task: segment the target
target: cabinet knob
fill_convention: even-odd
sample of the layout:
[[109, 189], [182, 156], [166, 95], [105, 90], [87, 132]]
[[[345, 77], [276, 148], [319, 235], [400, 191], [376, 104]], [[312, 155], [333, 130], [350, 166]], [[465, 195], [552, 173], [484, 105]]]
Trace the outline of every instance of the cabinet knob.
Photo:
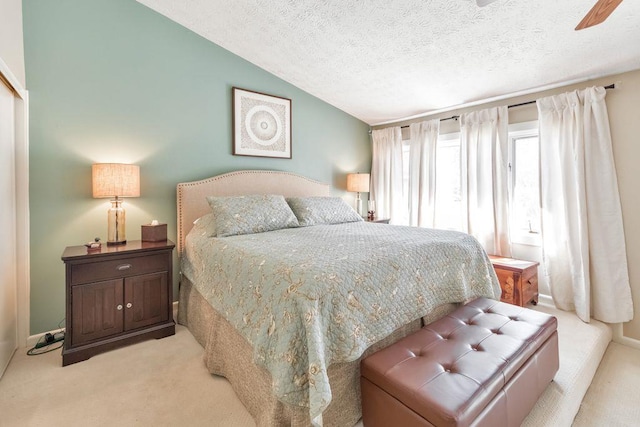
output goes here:
[[116, 266], [117, 270], [121, 271], [126, 270], [131, 268], [133, 266], [130, 264], [122, 264], [120, 265]]
[[132, 306], [132, 303], [127, 303], [126, 306], [129, 310]]
[[120, 304], [118, 305], [116, 306], [118, 307], [116, 307], [118, 311], [122, 310], [123, 308], [124, 307]]

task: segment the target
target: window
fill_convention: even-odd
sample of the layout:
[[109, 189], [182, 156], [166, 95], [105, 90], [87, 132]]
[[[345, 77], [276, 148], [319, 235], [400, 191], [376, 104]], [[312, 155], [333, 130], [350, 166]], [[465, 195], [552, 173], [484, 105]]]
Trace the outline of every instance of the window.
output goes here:
[[410, 139], [403, 139], [402, 143], [403, 169], [403, 200], [407, 208], [409, 205], [409, 171], [410, 159], [409, 161], [410, 153]]
[[[460, 143], [460, 133], [452, 133], [439, 136], [436, 148], [436, 177], [435, 200], [435, 228], [463, 231], [463, 223], [461, 180]], [[408, 207], [408, 193], [410, 140], [403, 140], [403, 190], [404, 199]]]
[[540, 203], [539, 145], [538, 132], [538, 123], [536, 121], [510, 125], [509, 139], [510, 197], [511, 203], [510, 222], [512, 243], [540, 245], [541, 218]]
[[[510, 227], [511, 239], [513, 243], [539, 246], [541, 229], [539, 156], [538, 121], [514, 124], [509, 127], [509, 167]], [[450, 133], [439, 136], [436, 148], [435, 220], [435, 228], [466, 231], [466, 222], [462, 197], [462, 174], [466, 172], [461, 170], [461, 150], [459, 133]], [[403, 145], [404, 189], [405, 203], [408, 199], [407, 194], [409, 174], [409, 140], [404, 140]]]
[[459, 133], [448, 134], [440, 135], [436, 148], [436, 177], [435, 200], [436, 205], [435, 220], [435, 228], [455, 230], [461, 231], [464, 229], [463, 222], [461, 182], [461, 166], [460, 137]]

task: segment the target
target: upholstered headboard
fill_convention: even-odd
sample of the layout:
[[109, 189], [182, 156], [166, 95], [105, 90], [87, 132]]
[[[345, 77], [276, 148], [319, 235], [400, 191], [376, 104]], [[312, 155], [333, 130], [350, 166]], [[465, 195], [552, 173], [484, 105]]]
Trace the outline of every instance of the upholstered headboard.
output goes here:
[[330, 184], [325, 184], [294, 173], [274, 171], [246, 170], [232, 172], [194, 182], [178, 183], [177, 188], [177, 244], [179, 258], [182, 254], [185, 237], [191, 229], [195, 220], [211, 210], [205, 196], [227, 196], [257, 194], [276, 194], [288, 197], [319, 196], [330, 196]]

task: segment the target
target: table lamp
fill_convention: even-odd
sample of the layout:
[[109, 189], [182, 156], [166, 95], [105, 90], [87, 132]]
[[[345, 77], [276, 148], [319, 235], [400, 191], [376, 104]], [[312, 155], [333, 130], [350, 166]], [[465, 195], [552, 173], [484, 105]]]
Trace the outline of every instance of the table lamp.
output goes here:
[[139, 197], [140, 193], [140, 185], [139, 166], [130, 164], [108, 163], [92, 164], [92, 185], [94, 198], [113, 198], [111, 201], [112, 206], [108, 211], [108, 230], [107, 245], [118, 245], [126, 243], [125, 226], [125, 211], [122, 205], [121, 197]]
[[360, 216], [363, 216], [362, 203], [360, 196], [360, 192], [369, 192], [369, 185], [370, 175], [368, 174], [355, 173], [347, 175], [347, 191], [352, 192], [357, 192], [356, 197], [355, 204], [356, 210]]

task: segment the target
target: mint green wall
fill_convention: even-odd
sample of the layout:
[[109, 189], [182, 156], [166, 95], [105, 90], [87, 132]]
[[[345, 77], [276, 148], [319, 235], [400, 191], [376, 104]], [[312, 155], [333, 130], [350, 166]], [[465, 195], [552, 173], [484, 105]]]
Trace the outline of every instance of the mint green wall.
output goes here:
[[[126, 199], [128, 240], [140, 239], [140, 225], [154, 219], [167, 222], [170, 239], [176, 241], [175, 184], [240, 169], [270, 169], [290, 171], [333, 184], [335, 195], [344, 195], [346, 172], [369, 170], [371, 159], [367, 125], [236, 56], [132, 0], [23, 0], [23, 6], [27, 89], [30, 93], [30, 198], [31, 220], [31, 334], [54, 329], [64, 317], [64, 267], [60, 257], [65, 246], [81, 244], [97, 236], [106, 237], [106, 213], [108, 200], [91, 198], [91, 164], [95, 162], [131, 162], [141, 166], [141, 198]], [[292, 99], [293, 131], [293, 160], [232, 156], [231, 151], [231, 91], [232, 85]]]

